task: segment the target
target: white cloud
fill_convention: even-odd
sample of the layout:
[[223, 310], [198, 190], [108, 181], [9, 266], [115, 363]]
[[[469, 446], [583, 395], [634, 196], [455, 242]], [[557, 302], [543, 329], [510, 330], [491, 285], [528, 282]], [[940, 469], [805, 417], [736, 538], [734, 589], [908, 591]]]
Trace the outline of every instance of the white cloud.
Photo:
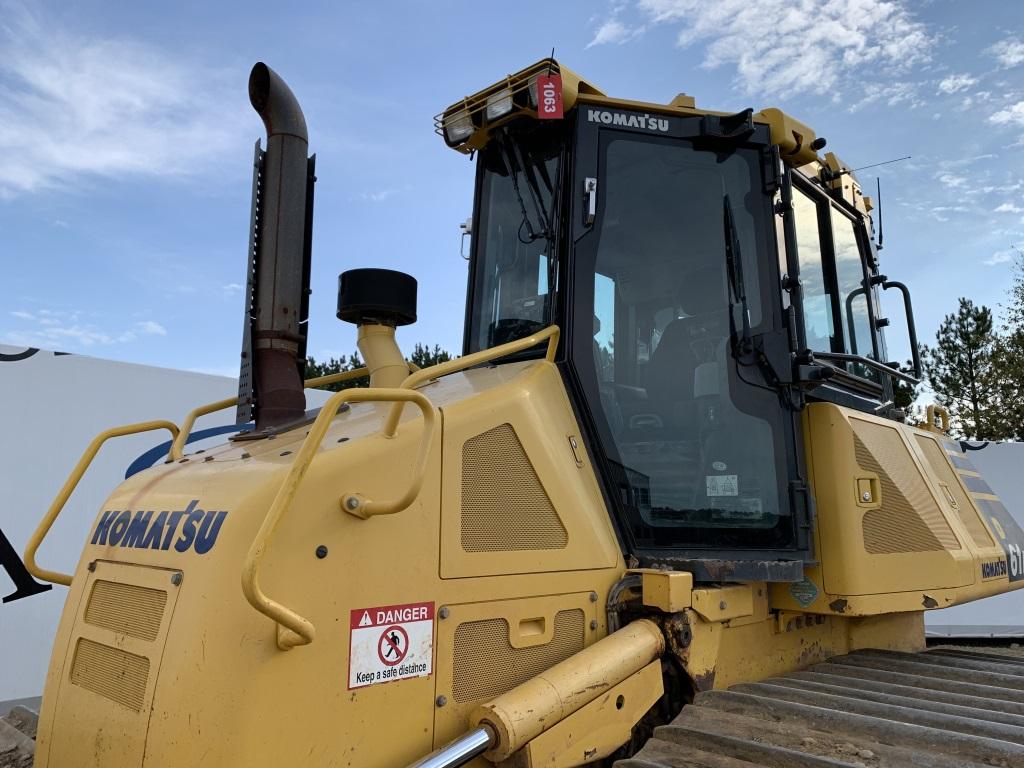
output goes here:
[[966, 74], [955, 74], [947, 77], [940, 81], [938, 85], [939, 92], [949, 94], [957, 93], [966, 90], [977, 83], [978, 80]]
[[1018, 65], [1024, 63], [1024, 43], [1018, 39], [1011, 37], [998, 42], [985, 50], [986, 53], [996, 59], [1001, 68], [1010, 68]]
[[412, 188], [410, 184], [405, 186], [396, 188], [387, 188], [374, 191], [369, 190], [361, 193], [358, 199], [365, 202], [372, 202], [374, 203], [383, 202], [394, 196], [408, 191]]
[[948, 173], [939, 173], [936, 177], [939, 182], [946, 187], [954, 189], [964, 187], [967, 182], [967, 178], [956, 174]]
[[233, 296], [241, 292], [244, 288], [244, 286], [238, 283], [229, 283], [222, 286], [222, 292], [227, 296]]
[[989, 117], [989, 121], [995, 124], [1014, 124], [1024, 126], [1024, 101], [1020, 101], [1008, 107], [993, 114]]
[[868, 83], [864, 85], [863, 94], [860, 100], [855, 102], [850, 106], [848, 111], [855, 112], [871, 104], [878, 102], [883, 102], [888, 106], [896, 106], [900, 104], [906, 104], [912, 108], [920, 107], [925, 103], [918, 98], [918, 84], [909, 82], [900, 82], [887, 85], [876, 83]]
[[223, 156], [223, 149], [234, 147], [249, 128], [245, 122], [244, 89], [229, 85], [223, 73], [208, 70], [186, 57], [131, 39], [77, 34], [61, 26], [60, 20], [32, 7], [6, 3], [2, 7], [4, 22], [0, 29], [0, 152], [5, 157], [0, 167], [0, 198], [47, 189], [73, 187], [89, 178], [139, 176], [177, 177], [195, 174]]
[[993, 266], [1010, 262], [1014, 259], [1016, 252], [1012, 249], [1008, 249], [995, 252], [989, 259], [984, 260], [984, 264], [988, 266]]
[[860, 0], [840, 3], [835, 0], [763, 0], [754, 4], [746, 0], [719, 0], [713, 4], [702, 0], [638, 0], [638, 7], [652, 24], [678, 24], [681, 28], [676, 41], [684, 48], [701, 42], [706, 44], [704, 67], [712, 69], [727, 65], [735, 67], [740, 88], [747, 93], [783, 95], [793, 92], [834, 93], [842, 85], [863, 80], [865, 64], [883, 65], [888, 76], [928, 60], [934, 39], [899, 0]]
[[630, 27], [624, 24], [616, 18], [612, 18], [605, 21], [598, 29], [594, 37], [586, 47], [589, 48], [593, 46], [604, 44], [622, 44], [644, 32], [643, 26], [637, 27]]
[[166, 336], [168, 331], [160, 324], [154, 321], [144, 321], [137, 324], [138, 329], [142, 334], [153, 335]]
[[1009, 213], [1017, 213], [1024, 212], [1024, 209], [1011, 202], [1004, 202], [994, 209], [994, 212]]
[[139, 322], [125, 330], [106, 330], [87, 320], [82, 312], [41, 309], [34, 312], [22, 310], [12, 310], [9, 314], [21, 320], [28, 321], [33, 327], [8, 331], [1, 336], [3, 342], [18, 346], [26, 346], [60, 350], [71, 348], [87, 348], [128, 343], [136, 340], [141, 335], [167, 336], [167, 330], [160, 324], [151, 320]]

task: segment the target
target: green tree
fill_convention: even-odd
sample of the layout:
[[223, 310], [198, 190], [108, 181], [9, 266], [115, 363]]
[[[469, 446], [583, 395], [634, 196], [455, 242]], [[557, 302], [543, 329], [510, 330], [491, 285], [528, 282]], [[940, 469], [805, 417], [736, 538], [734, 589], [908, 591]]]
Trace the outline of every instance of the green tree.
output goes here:
[[409, 358], [409, 361], [421, 368], [429, 367], [453, 359], [450, 353], [442, 349], [439, 345], [435, 344], [432, 350], [428, 345], [416, 343], [413, 351]]
[[[357, 350], [346, 357], [338, 358], [330, 358], [324, 362], [320, 362], [311, 357], [306, 358], [305, 378], [309, 379], [358, 369], [365, 366]], [[367, 387], [369, 383], [368, 377], [361, 377], [356, 379], [328, 384], [318, 388], [331, 391], [338, 391], [353, 387]]]
[[[306, 379], [359, 369], [365, 366], [357, 350], [346, 357], [336, 358], [331, 358], [324, 362], [318, 361], [312, 357], [306, 357]], [[452, 355], [436, 344], [432, 347], [417, 342], [409, 360], [420, 368], [426, 368], [452, 359]], [[355, 379], [329, 384], [319, 388], [331, 391], [339, 391], [343, 389], [354, 387], [366, 387], [370, 384], [366, 376]]]
[[997, 368], [996, 385], [998, 398], [1001, 405], [999, 412], [999, 432], [1007, 437], [1019, 440], [1024, 439], [1024, 251], [1015, 247], [1016, 256], [1014, 277], [1008, 292], [1008, 303], [1005, 307], [1002, 318], [1002, 332], [996, 352], [996, 364]]
[[937, 333], [935, 347], [923, 347], [925, 374], [938, 402], [949, 410], [953, 429], [962, 437], [972, 439], [993, 440], [1005, 437], [1005, 429], [999, 414], [999, 393], [997, 382], [999, 373], [998, 336], [995, 332], [992, 311], [984, 306], [976, 306], [970, 299], [960, 298], [957, 312], [946, 316]]
[[[920, 407], [915, 405], [917, 399], [920, 394], [920, 386], [893, 377], [892, 381], [894, 406], [905, 413], [908, 421], [916, 421], [920, 415]], [[913, 375], [914, 371], [913, 362], [909, 360], [899, 367], [903, 372]]]

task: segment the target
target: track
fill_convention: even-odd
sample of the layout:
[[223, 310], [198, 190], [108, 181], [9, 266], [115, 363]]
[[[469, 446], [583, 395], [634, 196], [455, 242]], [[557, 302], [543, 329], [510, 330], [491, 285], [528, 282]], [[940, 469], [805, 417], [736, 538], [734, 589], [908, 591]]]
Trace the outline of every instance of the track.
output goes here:
[[825, 768], [834, 766], [960, 768], [975, 766], [1024, 767], [1024, 659], [958, 650], [937, 650], [916, 654], [865, 649], [785, 676], [698, 694], [673, 722], [656, 730], [653, 738], [634, 757], [616, 763], [616, 768], [750, 768], [755, 765], [788, 768]]

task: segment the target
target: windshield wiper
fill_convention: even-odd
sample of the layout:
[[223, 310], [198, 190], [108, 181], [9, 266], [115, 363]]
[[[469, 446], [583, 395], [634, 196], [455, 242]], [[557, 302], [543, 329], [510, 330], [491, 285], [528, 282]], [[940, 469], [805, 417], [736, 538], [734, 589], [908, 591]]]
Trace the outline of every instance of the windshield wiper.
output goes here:
[[738, 303], [741, 309], [742, 336], [738, 345], [740, 354], [749, 353], [752, 349], [752, 340], [750, 320], [750, 313], [743, 276], [743, 266], [739, 240], [730, 196], [725, 194], [723, 200], [723, 208], [726, 268], [729, 285], [729, 318], [731, 337], [735, 344], [737, 336], [735, 316], [735, 309]]
[[[521, 227], [525, 226], [528, 236], [524, 242], [532, 242], [540, 239], [551, 240], [553, 236], [547, 214], [542, 203], [540, 194], [524, 153], [518, 152], [515, 144], [505, 128], [497, 133], [497, 145], [501, 158], [507, 169], [512, 186], [523, 217]], [[526, 180], [532, 203], [540, 223], [538, 232], [529, 216], [524, 198], [519, 186], [516, 169], [518, 167]]]

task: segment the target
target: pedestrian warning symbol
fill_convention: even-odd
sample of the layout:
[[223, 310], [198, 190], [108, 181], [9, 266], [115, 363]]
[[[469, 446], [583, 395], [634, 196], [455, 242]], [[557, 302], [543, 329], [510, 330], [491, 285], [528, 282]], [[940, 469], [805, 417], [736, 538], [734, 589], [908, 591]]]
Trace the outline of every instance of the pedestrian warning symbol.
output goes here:
[[350, 615], [349, 689], [414, 677], [429, 676], [432, 672], [432, 652], [434, 621], [434, 603], [419, 603], [354, 609]]

